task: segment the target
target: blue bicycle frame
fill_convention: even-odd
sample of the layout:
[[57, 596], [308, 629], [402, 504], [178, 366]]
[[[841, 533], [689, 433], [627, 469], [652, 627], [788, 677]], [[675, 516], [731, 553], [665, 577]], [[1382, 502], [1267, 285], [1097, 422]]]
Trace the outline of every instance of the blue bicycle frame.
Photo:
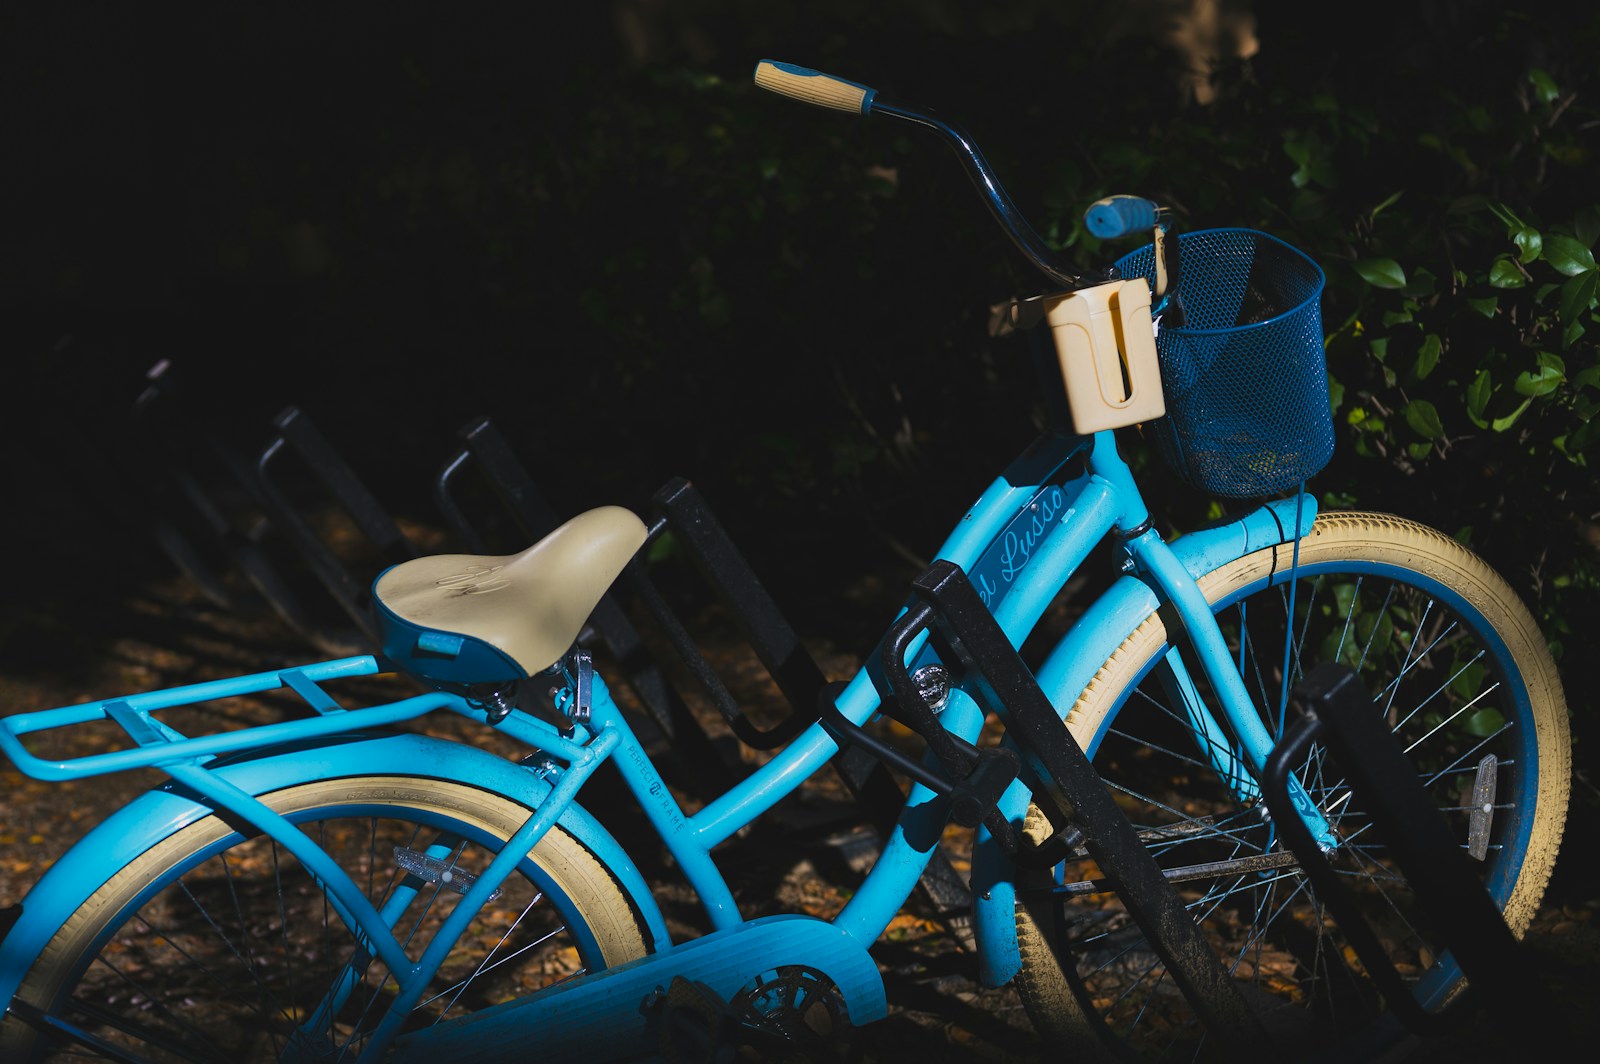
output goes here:
[[[401, 989], [368, 1052], [381, 1053], [467, 923], [548, 829], [559, 822], [615, 871], [650, 931], [655, 954], [496, 1010], [494, 1022], [481, 1013], [399, 1040], [422, 1059], [467, 1023], [478, 1040], [493, 1030], [570, 1030], [574, 1046], [626, 1045], [639, 1020], [637, 998], [612, 992], [618, 979], [634, 978], [646, 992], [673, 972], [693, 971], [730, 996], [780, 954], [800, 957], [834, 979], [856, 1024], [884, 1014], [883, 987], [866, 952], [908, 898], [933, 852], [926, 842], [944, 825], [947, 808], [929, 788], [914, 783], [900, 822], [860, 889], [830, 925], [809, 918], [745, 921], [711, 851], [800, 785], [839, 751], [838, 743], [815, 723], [762, 768], [692, 815], [680, 808], [598, 676], [593, 678], [588, 720], [569, 737], [530, 715], [516, 711], [494, 726], [564, 764], [535, 771], [470, 747], [417, 736], [363, 737], [363, 732], [444, 709], [484, 721], [484, 711], [453, 695], [436, 692], [366, 709], [343, 710], [319, 685], [381, 669], [376, 658], [355, 658], [11, 717], [0, 722], [0, 746], [23, 771], [42, 779], [69, 779], [141, 767], [159, 767], [199, 798], [158, 790], [128, 805], [55, 864], [25, 901], [22, 917], [0, 948], [0, 1000], [10, 1000], [30, 959], [100, 883], [159, 838], [218, 809], [243, 818], [281, 843], [327, 884], [337, 911], [369, 953], [385, 961]], [[1317, 508], [1305, 495], [1269, 504], [1239, 519], [1165, 543], [1150, 527], [1148, 512], [1110, 431], [1089, 438], [1056, 432], [1042, 437], [978, 498], [937, 554], [965, 570], [1014, 647], [1019, 646], [1071, 575], [1108, 534], [1123, 542], [1126, 574], [1095, 601], [1037, 671], [1039, 685], [1065, 715], [1111, 652], [1158, 606], [1169, 605], [1180, 619], [1200, 668], [1220, 696], [1222, 721], [1201, 702], [1176, 649], [1159, 661], [1206, 741], [1202, 754], [1247, 798], [1273, 742], [1248, 697], [1195, 578], [1221, 565], [1308, 532]], [[268, 790], [316, 778], [400, 771], [425, 757], [433, 774], [495, 788], [537, 810], [474, 884], [416, 964], [400, 950], [387, 917], [293, 824], [258, 800]], [[596, 766], [610, 759], [700, 900], [713, 933], [674, 946], [645, 881], [621, 847], [575, 801]], [[1020, 968], [1013, 916], [1014, 870], [987, 831], [979, 828], [974, 855], [975, 928], [983, 983], [1001, 986]], [[185, 737], [152, 716], [162, 708], [288, 686], [317, 711], [315, 717], [196, 738]], [[36, 758], [19, 740], [26, 733], [103, 719], [121, 724], [134, 746], [59, 763]], [[835, 704], [847, 721], [863, 725], [880, 709], [879, 693], [864, 668], [844, 687]], [[985, 711], [958, 687], [940, 715], [941, 726], [970, 743], [978, 739]], [[998, 804], [1008, 820], [1020, 821], [1030, 797], [1026, 787], [1015, 781]], [[1305, 802], [1305, 823], [1327, 844], [1327, 826]], [[918, 662], [933, 653], [919, 638], [907, 658]], [[578, 683], [571, 677], [557, 708], [573, 700]], [[341, 989], [335, 984], [324, 1007], [336, 1007]]]

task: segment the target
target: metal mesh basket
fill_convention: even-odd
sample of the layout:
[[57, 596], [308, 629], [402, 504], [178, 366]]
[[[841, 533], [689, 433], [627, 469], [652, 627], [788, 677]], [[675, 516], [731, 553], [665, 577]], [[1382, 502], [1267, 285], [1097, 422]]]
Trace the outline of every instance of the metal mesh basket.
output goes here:
[[[1234, 498], [1259, 497], [1292, 488], [1321, 469], [1332, 455], [1334, 440], [1320, 312], [1324, 273], [1311, 259], [1277, 238], [1249, 229], [1213, 229], [1180, 234], [1181, 269], [1178, 287], [1186, 317], [1178, 328], [1164, 322], [1156, 338], [1168, 416], [1152, 424], [1162, 455], [1187, 483], [1211, 494]], [[1124, 278], [1154, 277], [1153, 249], [1148, 245], [1121, 258], [1116, 265]]]

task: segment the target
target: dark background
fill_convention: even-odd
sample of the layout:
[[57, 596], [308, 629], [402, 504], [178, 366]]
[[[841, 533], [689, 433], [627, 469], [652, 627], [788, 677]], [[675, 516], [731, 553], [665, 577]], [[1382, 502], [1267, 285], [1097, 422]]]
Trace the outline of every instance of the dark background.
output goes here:
[[[764, 536], [836, 550], [853, 543], [867, 567], [881, 536], [904, 536], [926, 553], [943, 523], [1028, 435], [1026, 395], [995, 396], [969, 379], [911, 379], [929, 342], [972, 355], [979, 384], [998, 371], [981, 332], [986, 303], [1008, 295], [1005, 252], [992, 237], [969, 251], [951, 233], [971, 233], [976, 208], [956, 168], [932, 151], [911, 184], [918, 207], [903, 212], [889, 191], [863, 201], [858, 159], [888, 133], [755, 93], [748, 78], [757, 57], [899, 56], [908, 92], [962, 99], [961, 79], [949, 76], [961, 34], [921, 28], [938, 49], [905, 55], [893, 16], [852, 15], [836, 28], [773, 8], [752, 21], [739, 4], [617, 4], [473, 8], [411, 4], [218, 12], [190, 5], [138, 11], [109, 3], [13, 14], [5, 66], [12, 207], [5, 292], [14, 385], [7, 390], [18, 514], [11, 528], [47, 551], [69, 537], [131, 561], [119, 519], [90, 495], [56, 500], [56, 436], [115, 436], [148, 366], [168, 359], [203, 416], [244, 447], [286, 403], [303, 407], [395, 511], [427, 514], [421, 490], [469, 416], [493, 416], [562, 509], [639, 497], [673, 474], [691, 475], [739, 527], [763, 511]], [[963, 405], [1013, 406], [1004, 420], [977, 416], [950, 446], [977, 452], [945, 477], [938, 454], [917, 447]], [[895, 73], [876, 61], [858, 76]]]
[[[230, 5], [27, 4], [4, 17], [6, 233], [0, 291], [8, 361], [9, 532], [42, 549], [71, 540], [117, 550], [118, 516], [96, 501], [55, 500], [54, 434], [116, 434], [148, 366], [166, 359], [193, 399], [187, 417], [209, 419], [245, 449], [289, 403], [304, 408], [394, 510], [429, 517], [424, 486], [468, 417], [492, 416], [561, 509], [640, 498], [672, 474], [694, 478], [777, 581], [813, 593], [869, 573], [910, 576], [963, 507], [1036, 429], [1039, 404], [1019, 344], [986, 336], [989, 306], [1046, 287], [999, 236], [944, 147], [907, 126], [809, 109], [754, 89], [749, 73], [762, 56], [816, 66], [934, 109], [972, 130], [1034, 225], [1087, 265], [1129, 250], [1088, 239], [1078, 221], [1083, 205], [1108, 192], [1140, 191], [1180, 206], [1184, 225], [1250, 224], [1302, 242], [1331, 269], [1325, 320], [1331, 331], [1354, 312], [1347, 260], [1362, 251], [1328, 219], [1379, 202], [1411, 159], [1370, 162], [1324, 194], [1287, 149], [1289, 127], [1320, 107], [1368, 140], [1411, 144], [1468, 109], [1467, 91], [1539, 65], [1568, 80], [1591, 65], [1592, 26], [1481, 3], [1346, 4], [1320, 9], [1161, 0], [1127, 4], [760, 4], [620, 0], [586, 5]], [[1487, 435], [1419, 478], [1405, 461], [1355, 463], [1354, 431], [1317, 487], [1325, 498], [1393, 509], [1452, 531], [1472, 525], [1478, 546], [1529, 599], [1542, 595], [1536, 541], [1581, 554], [1594, 508], [1567, 499], [1559, 527], [1537, 528], [1502, 461], [1529, 442]], [[1252, 106], [1203, 107], [1188, 70], [1208, 52]], [[1582, 162], [1540, 171], [1545, 201], [1592, 202]], [[1174, 530], [1205, 517], [1205, 503], [1149, 470]]]
[[[1081, 230], [1082, 207], [1106, 193], [1140, 192], [1177, 207], [1183, 226], [1254, 225], [1302, 246], [1329, 270], [1330, 367], [1354, 405], [1423, 386], [1388, 369], [1375, 338], [1439, 300], [1408, 288], [1404, 305], [1357, 278], [1363, 258], [1429, 254], [1448, 291], [1451, 267], [1482, 277], [1459, 223], [1501, 199], [1543, 227], [1595, 205], [1595, 12], [1479, 2], [1295, 4], [900, 0], [886, 3], [609, 0], [563, 4], [11, 4], [0, 15], [0, 544], [9, 571], [0, 604], [0, 675], [25, 680], [93, 674], [84, 657], [151, 619], [115, 605], [175, 568], [148, 533], [168, 502], [143, 492], [145, 427], [133, 410], [158, 363], [182, 395], [180, 441], [213, 438], [253, 455], [287, 406], [307, 413], [390, 512], [422, 531], [440, 524], [430, 485], [469, 419], [490, 416], [562, 515], [607, 501], [639, 505], [670, 476], [693, 478], [801, 632], [863, 652], [965, 506], [1037, 431], [1042, 407], [1019, 342], [987, 335], [990, 306], [1047, 287], [1005, 242], [944, 147], [906, 126], [809, 109], [753, 88], [750, 72], [761, 57], [813, 66], [935, 110], [971, 131], [1035, 227], [1087, 266], [1122, 254]], [[1559, 392], [1510, 432], [1474, 432], [1458, 409], [1470, 366], [1439, 405], [1451, 446], [1355, 428], [1339, 407], [1339, 454], [1312, 486], [1327, 503], [1388, 509], [1467, 537], [1529, 602], [1559, 650], [1576, 734], [1573, 812], [1553, 894], [1593, 907], [1592, 644], [1597, 500], [1589, 467], [1554, 454], [1551, 440], [1576, 441], [1588, 391]], [[1122, 437], [1170, 533], [1212, 516], [1212, 503], [1176, 483], [1131, 431]], [[1526, 71], [1545, 69], [1573, 98], [1530, 105]], [[1460, 353], [1494, 330], [1468, 314], [1445, 332]], [[1592, 338], [1561, 347], [1570, 379], [1597, 362]]]
[[[1303, 246], [1329, 270], [1323, 315], [1341, 398], [1337, 456], [1312, 486], [1328, 504], [1390, 509], [1462, 535], [1509, 578], [1560, 647], [1594, 605], [1599, 537], [1591, 472], [1553, 449], [1585, 434], [1598, 389], [1592, 338], [1564, 348], [1568, 381], [1508, 433], [1479, 432], [1461, 413], [1472, 358], [1494, 368], [1504, 410], [1516, 403], [1503, 353], [1556, 347], [1549, 335], [1502, 333], [1539, 306], [1503, 307], [1495, 326], [1426, 294], [1399, 302], [1352, 270], [1366, 255], [1425, 256], [1441, 287], [1506, 246], [1483, 206], [1503, 199], [1529, 220], [1553, 224], [1595, 204], [1594, 18], [1484, 2], [1302, 6], [1205, 0], [882, 4], [613, 0], [570, 5], [11, 5], [0, 19], [4, 238], [0, 243], [4, 533], [37, 560], [20, 568], [10, 606], [47, 602], [61, 561], [92, 550], [99, 570], [166, 564], [139, 530], [138, 501], [106, 492], [105, 456], [136, 461], [128, 419], [149, 367], [164, 360], [189, 400], [181, 414], [253, 454], [284, 407], [300, 406], [393, 512], [436, 522], [428, 487], [468, 418], [490, 416], [563, 514], [601, 502], [637, 503], [672, 475], [694, 479], [780, 598], [807, 625], [869, 637], [883, 616], [851, 595], [869, 577], [892, 589], [917, 572], [966, 505], [1037, 429], [1041, 405], [1019, 341], [987, 336], [989, 307], [1048, 287], [1002, 238], [946, 148], [911, 126], [808, 108], [754, 88], [750, 72], [763, 56], [814, 66], [932, 109], [972, 131], [1033, 225], [1084, 266], [1106, 263], [1132, 244], [1101, 245], [1081, 229], [1082, 207], [1105, 193], [1137, 191], [1177, 207], [1181, 226], [1254, 225]], [[1214, 515], [1126, 433], [1123, 438], [1172, 532]], [[1421, 381], [1392, 369], [1427, 312], [1462, 369]], [[1428, 450], [1393, 407], [1431, 394], [1450, 435]], [[1540, 113], [1529, 101], [1528, 70], [1545, 70], [1566, 94]], [[1588, 684], [1568, 681], [1581, 717]]]
[[[1409, 314], [1371, 303], [1352, 266], [1383, 247], [1378, 205], [1408, 180], [1417, 184], [1388, 209], [1459, 264], [1463, 247], [1438, 226], [1496, 196], [1549, 223], [1594, 204], [1594, 16], [1479, 2], [1311, 5], [1188, 2], [821, 3], [616, 0], [581, 4], [11, 4], [0, 17], [1, 339], [6, 354], [0, 504], [11, 572], [0, 621], [7, 671], [42, 669], [40, 625], [79, 624], [84, 581], [105, 597], [172, 566], [144, 531], [133, 406], [158, 362], [185, 395], [185, 422], [253, 454], [288, 405], [305, 410], [391, 512], [421, 526], [439, 523], [428, 487], [469, 418], [490, 416], [563, 515], [602, 502], [640, 503], [671, 475], [693, 478], [800, 628], [861, 650], [967, 503], [1038, 430], [1041, 404], [1019, 342], [987, 335], [990, 306], [1047, 287], [1006, 243], [945, 148], [907, 126], [810, 109], [754, 89], [750, 73], [760, 57], [817, 67], [935, 110], [971, 130], [1033, 224], [1087, 266], [1123, 253], [1084, 234], [1081, 209], [1108, 192], [1141, 192], [1177, 206], [1184, 226], [1255, 225], [1302, 245], [1330, 270], [1324, 322], [1343, 338], [1329, 364], [1351, 393], [1388, 371], [1361, 336]], [[1586, 611], [1592, 609], [1596, 503], [1587, 466], [1548, 458], [1554, 434], [1461, 433], [1453, 450], [1378, 459], [1340, 410], [1340, 454], [1313, 486], [1326, 500], [1394, 510], [1468, 537], [1526, 598], [1559, 644], [1579, 738], [1576, 806], [1590, 807]], [[1171, 532], [1211, 516], [1210, 502], [1180, 486], [1129, 432], [1125, 441]], [[1530, 66], [1575, 89], [1537, 143], [1517, 141]], [[1476, 199], [1438, 208], [1422, 196], [1459, 180]], [[1569, 376], [1596, 360], [1592, 338], [1564, 348]], [[1459, 350], [1485, 326], [1453, 324]]]
[[[1042, 405], [1020, 340], [988, 336], [989, 307], [1048, 287], [1006, 242], [945, 147], [910, 125], [808, 108], [750, 84], [760, 57], [811, 65], [937, 112], [971, 131], [1035, 228], [1085, 267], [1108, 262], [1133, 244], [1100, 245], [1081, 228], [1082, 207], [1104, 194], [1135, 191], [1175, 206], [1182, 226], [1254, 225], [1304, 247], [1329, 271], [1324, 303], [1340, 435], [1335, 461], [1311, 485], [1325, 503], [1392, 510], [1463, 536], [1509, 579], [1556, 644], [1576, 719], [1580, 803], [1593, 803], [1584, 736], [1591, 710], [1586, 628], [1600, 574], [1594, 477], [1574, 455], [1600, 387], [1594, 341], [1503, 331], [1541, 309], [1528, 297], [1487, 324], [1448, 297], [1517, 292], [1464, 284], [1506, 246], [1484, 205], [1501, 200], [1546, 228], [1595, 205], [1594, 16], [1479, 2], [1319, 6], [1156, 0], [1127, 3], [735, 3], [728, 0], [615, 0], [575, 4], [10, 5], [0, 17], [1, 338], [7, 371], [0, 395], [0, 530], [18, 559], [0, 612], [8, 670], [36, 668], [29, 632], [78, 608], [65, 585], [90, 580], [105, 593], [173, 567], [144, 530], [168, 503], [141, 489], [141, 429], [132, 412], [155, 364], [179, 387], [180, 450], [209, 434], [250, 456], [272, 436], [271, 417], [293, 405], [315, 423], [390, 513], [437, 527], [431, 484], [469, 419], [490, 417], [561, 517], [604, 501], [638, 505], [671, 476], [692, 478], [800, 628], [863, 651], [960, 512], [1039, 428]], [[1477, 431], [1459, 410], [1475, 357], [1517, 403], [1499, 358], [1546, 347], [1564, 354], [1568, 379], [1509, 432]], [[1216, 515], [1212, 502], [1181, 486], [1131, 431], [1122, 438], [1170, 533]], [[1422, 257], [1449, 295], [1385, 292], [1356, 276], [1363, 256]], [[1428, 316], [1461, 369], [1394, 373], [1412, 318]], [[1431, 394], [1450, 435], [1419, 443], [1394, 406]], [[1562, 86], [1543, 111], [1528, 95], [1532, 68]]]

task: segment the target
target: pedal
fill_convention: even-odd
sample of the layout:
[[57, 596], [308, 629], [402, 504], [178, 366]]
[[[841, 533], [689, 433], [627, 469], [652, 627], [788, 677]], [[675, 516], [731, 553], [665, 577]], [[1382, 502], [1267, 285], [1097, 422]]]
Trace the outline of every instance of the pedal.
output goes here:
[[731, 1006], [703, 983], [678, 975], [673, 977], [663, 997], [656, 1002], [662, 1013], [658, 1047], [662, 1057], [669, 1064], [728, 1064], [736, 1059], [739, 1043], [740, 1019]]

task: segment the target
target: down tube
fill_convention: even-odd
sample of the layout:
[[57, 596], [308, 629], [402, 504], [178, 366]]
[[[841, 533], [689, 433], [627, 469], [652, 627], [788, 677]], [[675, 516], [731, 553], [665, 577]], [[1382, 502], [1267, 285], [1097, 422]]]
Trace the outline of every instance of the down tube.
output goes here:
[[[1093, 602], [1038, 669], [1035, 677], [1048, 697], [1065, 714], [1102, 665], [1136, 627], [1160, 605], [1154, 591], [1136, 576], [1123, 576]], [[1197, 579], [1231, 561], [1309, 533], [1317, 512], [1314, 500], [1306, 497], [1273, 501], [1227, 524], [1190, 533], [1171, 542], [1176, 559]], [[978, 830], [973, 859], [973, 885], [977, 895], [973, 920], [979, 944], [980, 983], [989, 987], [1001, 986], [1013, 978], [1020, 967], [1014, 920], [1015, 891], [1012, 864], [985, 830]], [[1001, 797], [1000, 806], [1012, 819], [1024, 815], [1029, 797], [1025, 788], [1012, 788]], [[1088, 738], [1084, 750], [1092, 759], [1101, 736]]]
[[[970, 572], [982, 571], [981, 560], [999, 556], [997, 546], [1019, 522], [1031, 519], [1030, 505], [1044, 497], [1042, 492], [1080, 493], [1087, 478], [1081, 476], [1065, 486], [1050, 486], [1050, 480], [1089, 446], [1090, 437], [1053, 433], [1042, 436], [1012, 462], [973, 505], [942, 546], [938, 556], [950, 560]], [[690, 817], [690, 828], [697, 842], [709, 850], [724, 841], [798, 787], [839, 751], [836, 743], [819, 723], [804, 731], [777, 756]], [[864, 724], [877, 710], [880, 699], [865, 668], [856, 674], [836, 700], [837, 709], [853, 724]]]
[[[1118, 496], [1110, 484], [1092, 477], [1057, 516], [1043, 541], [1034, 546], [1025, 568], [988, 604], [1014, 647], [1018, 647], [1064, 583], [1111, 528], [1120, 513]], [[944, 806], [928, 789], [916, 783], [912, 788], [902, 817], [869, 875], [834, 923], [862, 943], [875, 941], [911, 892], [926, 865], [945, 821]], [[963, 691], [955, 690], [941, 716], [942, 725], [967, 742], [975, 742], [983, 725], [984, 711]], [[1020, 795], [1025, 809], [1027, 788], [1015, 781], [1005, 795], [1013, 800]], [[972, 569], [980, 570], [986, 560], [980, 557]], [[1003, 548], [1003, 535], [990, 549]]]

